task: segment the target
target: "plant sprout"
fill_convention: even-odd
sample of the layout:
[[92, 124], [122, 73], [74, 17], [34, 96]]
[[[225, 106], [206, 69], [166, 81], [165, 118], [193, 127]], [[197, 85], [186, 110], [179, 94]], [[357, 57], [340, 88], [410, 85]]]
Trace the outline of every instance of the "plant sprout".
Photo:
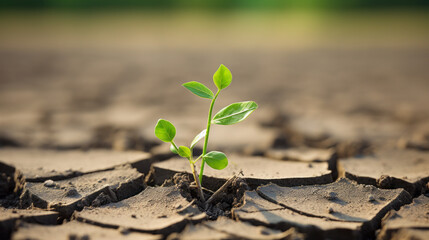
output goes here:
[[[211, 151], [207, 153], [207, 149], [211, 124], [226, 125], [231, 125], [242, 121], [250, 115], [258, 106], [254, 101], [247, 101], [234, 103], [222, 109], [212, 117], [212, 115], [214, 104], [220, 92], [224, 89], [229, 86], [232, 80], [232, 75], [228, 68], [221, 64], [217, 71], [213, 74], [213, 81], [217, 88], [216, 95], [207, 87], [201, 83], [195, 81], [187, 82], [182, 85], [196, 95], [203, 98], [211, 99], [206, 130], [202, 130], [199, 134], [195, 136], [189, 147], [183, 146], [177, 146], [173, 140], [176, 134], [176, 129], [172, 123], [163, 119], [159, 119], [155, 127], [155, 134], [160, 140], [171, 144], [170, 149], [172, 152], [177, 154], [189, 161], [194, 179], [199, 191], [202, 201], [205, 201], [203, 195], [201, 186], [205, 163], [214, 169], [221, 170], [228, 166], [228, 159], [224, 153], [217, 151]], [[201, 155], [194, 159], [193, 153], [193, 149], [198, 142], [204, 138], [203, 150]], [[195, 169], [195, 163], [200, 160], [201, 158], [201, 163], [200, 174], [198, 175]]]

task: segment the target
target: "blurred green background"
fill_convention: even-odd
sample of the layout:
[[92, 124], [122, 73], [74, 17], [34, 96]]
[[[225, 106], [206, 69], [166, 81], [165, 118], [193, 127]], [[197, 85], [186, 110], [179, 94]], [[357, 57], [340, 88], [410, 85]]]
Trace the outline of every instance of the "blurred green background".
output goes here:
[[264, 1], [256, 0], [221, 0], [217, 1], [179, 0], [149, 0], [145, 1], [133, 0], [124, 0], [120, 1], [110, 0], [64, 0], [60, 1], [52, 0], [37, 1], [31, 0], [5, 0], [0, 3], [1, 7], [14, 8], [39, 9], [51, 8], [49, 9], [77, 9], [81, 10], [86, 9], [116, 9], [120, 8], [125, 9], [133, 9], [137, 8], [142, 9], [174, 10], [187, 8], [217, 10], [231, 10], [246, 9], [259, 10], [264, 9], [269, 10], [292, 9], [302, 8], [311, 9], [340, 10], [394, 8], [419, 8], [423, 7], [427, 8], [429, 5], [428, 1], [422, 0], [412, 0], [408, 1], [398, 0], [381, 0], [377, 1], [369, 0], [350, 0], [346, 1], [340, 0], [325, 0], [321, 1], [313, 0], [268, 0]]
[[78, 0], [55, 1], [51, 0], [39, 1], [24, 0], [20, 1], [5, 0], [0, 2], [0, 47], [11, 48], [106, 48], [150, 49], [159, 48], [182, 49], [214, 49], [218, 48], [237, 49], [271, 49], [351, 47], [352, 48], [385, 47], [404, 48], [427, 47], [429, 40], [429, 2], [416, 0], [412, 1], [342, 1], [338, 0], [316, 1], [285, 1], [273, 0], [267, 1], [243, 0], [227, 1], [145, 1], [127, 0], [123, 1], [101, 0], [84, 1]]

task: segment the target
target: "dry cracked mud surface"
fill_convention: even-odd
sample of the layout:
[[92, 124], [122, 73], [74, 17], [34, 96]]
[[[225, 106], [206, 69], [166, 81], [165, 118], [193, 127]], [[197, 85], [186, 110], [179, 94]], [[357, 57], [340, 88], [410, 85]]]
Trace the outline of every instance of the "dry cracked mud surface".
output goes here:
[[75, 210], [80, 210], [86, 206], [99, 206], [111, 202], [116, 202], [132, 196], [142, 191], [145, 187], [143, 175], [134, 169], [128, 168], [125, 168], [87, 174], [70, 179], [58, 181], [47, 180], [42, 183], [34, 183], [30, 182], [26, 183], [25, 187], [20, 199], [22, 208], [31, 205], [38, 208], [49, 209], [57, 211], [63, 216], [70, 217]]
[[[287, 150], [270, 149], [265, 156], [230, 155], [230, 165], [226, 171], [207, 170], [204, 180], [205, 194], [207, 198], [232, 175], [238, 175], [242, 182], [228, 187], [225, 194], [219, 199], [207, 206], [201, 203], [191, 185], [188, 163], [182, 159], [174, 158], [162, 160], [148, 153], [99, 151], [89, 159], [86, 151], [70, 150], [40, 150], [17, 148], [0, 149], [16, 157], [2, 162], [1, 173], [10, 181], [4, 181], [3, 196], [0, 200], [2, 214], [1, 231], [5, 239], [26, 239], [33, 235], [38, 239], [49, 239], [53, 236], [65, 239], [265, 239], [388, 239], [407, 237], [424, 236], [428, 227], [426, 187], [413, 195], [401, 185], [386, 189], [370, 184], [361, 184], [353, 178], [335, 178], [332, 162], [336, 164], [337, 157], [334, 149], [317, 149], [302, 147]], [[47, 157], [41, 163], [53, 166], [62, 159], [66, 159], [65, 164], [80, 174], [56, 174], [41, 175], [38, 180], [26, 172], [30, 168], [19, 169], [20, 163], [43, 157], [44, 153]], [[97, 167], [87, 171], [77, 164], [81, 161], [95, 161]], [[138, 161], [151, 165], [151, 170], [146, 177], [147, 168], [138, 168]], [[408, 171], [410, 180], [416, 175], [421, 176], [423, 171], [418, 173]], [[33, 162], [32, 169], [38, 170], [37, 162]], [[354, 161], [354, 159], [340, 159], [339, 166], [342, 161]], [[409, 150], [395, 150], [407, 154]], [[426, 156], [419, 152], [414, 154]], [[25, 176], [31, 176], [28, 181]]]
[[404, 190], [391, 191], [378, 189], [368, 185], [358, 185], [346, 179], [340, 179], [334, 183], [322, 185], [291, 187], [282, 187], [272, 184], [259, 187], [255, 192], [249, 192], [245, 197], [243, 206], [233, 210], [233, 215], [238, 219], [286, 230], [291, 227], [303, 229], [313, 238], [320, 236], [324, 238], [340, 238], [344, 239], [359, 238], [370, 238], [373, 233], [379, 226], [381, 219], [390, 209], [399, 207], [411, 201], [411, 196]]
[[426, 185], [429, 181], [429, 152], [416, 151], [410, 150], [402, 150], [390, 149], [388, 150], [380, 150], [373, 154], [363, 157], [359, 157], [344, 159], [340, 161], [341, 174], [360, 183], [368, 184], [383, 188], [391, 189], [392, 188], [403, 188], [413, 195], [418, 195], [425, 191]]
[[57, 223], [58, 213], [53, 211], [45, 211], [37, 209], [8, 209], [1, 207], [0, 210], [1, 215], [0, 216], [0, 236], [4, 239], [9, 239], [16, 226], [17, 222], [26, 221], [24, 222], [36, 223], [44, 225], [53, 225]]
[[[90, 239], [101, 240], [105, 239], [110, 240], [126, 240], [130, 239], [143, 240], [157, 240], [161, 239], [161, 235], [128, 232], [124, 234], [117, 230], [113, 229], [108, 229], [89, 224], [85, 224], [77, 221], [73, 221], [58, 225], [41, 225], [25, 223], [20, 226], [17, 232], [13, 235], [12, 240], [23, 240], [27, 239], [42, 240], [59, 240], [82, 239]], [[75, 230], [79, 228], [79, 232]]]
[[142, 152], [133, 151], [127, 152], [118, 152], [106, 150], [74, 151], [60, 151], [37, 149], [24, 149], [4, 148], [0, 150], [0, 158], [2, 163], [14, 167], [19, 170], [25, 179], [30, 182], [42, 182], [49, 179], [56, 180], [66, 179], [71, 177], [89, 173], [111, 169], [117, 166], [128, 164], [140, 166], [149, 161], [149, 154]]
[[[203, 181], [207, 182], [207, 187], [213, 190], [217, 189], [233, 175], [238, 175], [246, 180], [247, 184], [252, 188], [262, 184], [272, 182], [283, 186], [320, 184], [332, 182], [332, 172], [328, 168], [328, 163], [311, 163], [292, 161], [281, 161], [263, 157], [244, 156], [234, 155], [229, 155], [229, 166], [225, 169], [221, 171], [208, 168], [205, 172]], [[159, 185], [177, 173], [184, 172], [191, 174], [189, 167], [189, 163], [178, 158], [177, 158], [153, 164], [151, 173], [154, 177], [154, 182]]]
[[383, 218], [382, 225], [381, 233], [379, 235], [379, 239], [424, 239], [428, 237], [429, 231], [429, 196], [422, 195], [419, 197], [414, 199], [412, 203], [401, 207], [398, 211], [392, 211]]
[[90, 209], [86, 209], [76, 214], [77, 220], [114, 228], [125, 228], [133, 231], [153, 233], [167, 235], [172, 232], [182, 229], [186, 224], [186, 222], [198, 222], [205, 218], [205, 214], [199, 211], [197, 207], [190, 204], [181, 194], [175, 185], [170, 187], [159, 187], [155, 188], [149, 187], [137, 195], [129, 198], [117, 203], [111, 203], [98, 208]]

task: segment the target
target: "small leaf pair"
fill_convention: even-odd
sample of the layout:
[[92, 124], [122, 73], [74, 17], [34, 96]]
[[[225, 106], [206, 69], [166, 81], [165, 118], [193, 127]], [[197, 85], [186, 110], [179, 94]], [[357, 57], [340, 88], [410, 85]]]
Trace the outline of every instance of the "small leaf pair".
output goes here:
[[[193, 140], [191, 143], [189, 150], [189, 152], [187, 149], [183, 149], [182, 154], [178, 153], [180, 152], [180, 147], [178, 148], [179, 150], [179, 152], [176, 150], [173, 144], [170, 145], [170, 149], [173, 153], [178, 154], [183, 157], [185, 157], [181, 155], [189, 155], [184, 153], [184, 152], [188, 152], [190, 153], [195, 146], [199, 141], [205, 137], [206, 133], [206, 129], [205, 129], [197, 135]], [[174, 127], [171, 123], [167, 121], [167, 122], [172, 125], [169, 125]], [[157, 129], [158, 125], [157, 126], [155, 129]], [[165, 121], [167, 120], [163, 120], [161, 121]], [[157, 136], [159, 139], [158, 135]], [[161, 127], [160, 125], [159, 127]]]
[[[254, 111], [258, 106], [255, 102], [251, 101], [242, 102], [234, 103], [224, 108], [217, 113], [215, 115], [211, 121], [211, 123], [221, 125], [231, 125], [242, 121]], [[213, 80], [219, 91], [227, 87], [231, 84], [232, 79], [232, 75], [228, 68], [221, 64], [219, 68], [213, 76]], [[183, 86], [199, 97], [210, 99], [214, 99], [216, 97], [211, 90], [203, 84], [195, 81], [184, 83]]]
[[[218, 92], [223, 89], [229, 86], [232, 80], [232, 75], [228, 68], [221, 64], [218, 70], [217, 70], [213, 76], [213, 80], [218, 89]], [[189, 90], [196, 95], [200, 97], [209, 99], [213, 99], [215, 96], [211, 90], [203, 84], [195, 81], [185, 83], [181, 86], [183, 86]]]
[[[164, 119], [160, 119], [157, 124], [155, 128], [155, 135], [160, 139], [165, 142], [171, 143], [170, 150], [174, 153], [179, 155], [182, 157], [189, 159], [192, 157], [192, 150], [198, 141], [205, 137], [206, 133], [206, 129], [199, 133], [194, 139], [191, 144], [190, 148], [183, 146], [176, 148], [173, 141], [176, 133], [176, 129], [172, 123]], [[223, 152], [213, 151], [202, 156], [202, 159], [207, 162], [208, 165], [213, 168], [219, 170], [223, 169], [228, 165], [228, 161], [226, 156]]]

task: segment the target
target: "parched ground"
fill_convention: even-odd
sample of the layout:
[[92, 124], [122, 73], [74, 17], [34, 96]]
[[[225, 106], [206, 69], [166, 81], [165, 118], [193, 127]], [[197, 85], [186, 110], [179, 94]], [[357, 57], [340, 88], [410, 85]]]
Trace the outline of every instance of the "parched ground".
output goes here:
[[[429, 36], [427, 14], [394, 12], [339, 15], [279, 14], [226, 14], [223, 18], [213, 14], [124, 13], [5, 13], [0, 16], [0, 199], [1, 205], [0, 232], [5, 238], [20, 239], [38, 236], [42, 239], [60, 235], [65, 239], [163, 239], [235, 239], [347, 239], [354, 238], [405, 239], [424, 239], [429, 233], [427, 185], [429, 178]], [[188, 81], [199, 81], [213, 88], [212, 75], [221, 62], [230, 68], [234, 81], [219, 97], [215, 111], [235, 101], [255, 100], [260, 106], [246, 121], [234, 126], [213, 126], [208, 148], [227, 152], [231, 160], [227, 170], [221, 172], [207, 169], [204, 181], [214, 191], [231, 176], [240, 172], [248, 188], [239, 204], [228, 198], [204, 210], [172, 185], [158, 186], [178, 172], [190, 172], [185, 163], [171, 157], [167, 146], [154, 138], [153, 129], [158, 118], [168, 119], [177, 126], [177, 142], [185, 146], [204, 128], [209, 102], [194, 96], [179, 85]], [[215, 221], [213, 215], [223, 215]]]

